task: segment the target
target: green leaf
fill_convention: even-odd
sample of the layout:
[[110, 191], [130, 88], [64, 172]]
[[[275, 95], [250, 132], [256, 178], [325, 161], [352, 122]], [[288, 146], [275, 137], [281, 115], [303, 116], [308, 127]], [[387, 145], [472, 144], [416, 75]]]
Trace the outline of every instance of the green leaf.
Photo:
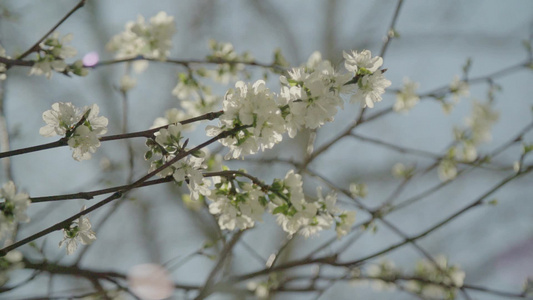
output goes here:
[[286, 214], [288, 207], [285, 203], [284, 205], [279, 206], [273, 210], [272, 214], [274, 215], [276, 214], [283, 213], [281, 214]]
[[145, 160], [150, 160], [152, 158], [153, 154], [153, 152], [151, 151], [147, 151], [144, 156]]
[[528, 153], [532, 151], [533, 151], [533, 144], [523, 144], [523, 146], [522, 144], [523, 148], [522, 150], [524, 154]]

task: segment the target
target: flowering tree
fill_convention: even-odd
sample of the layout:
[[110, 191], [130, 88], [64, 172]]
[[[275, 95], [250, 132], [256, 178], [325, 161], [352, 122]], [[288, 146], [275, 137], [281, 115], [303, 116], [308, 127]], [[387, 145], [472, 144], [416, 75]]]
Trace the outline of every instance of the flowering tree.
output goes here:
[[[500, 77], [533, 67], [531, 41], [526, 41], [526, 57], [521, 62], [479, 77], [470, 77], [471, 60], [463, 68], [463, 74], [440, 87], [421, 94], [419, 83], [406, 78], [403, 83], [392, 83], [387, 74], [400, 71], [387, 68], [385, 56], [391, 40], [399, 37], [396, 27], [403, 1], [398, 2], [380, 50], [346, 49], [339, 64], [324, 58], [320, 52], [313, 52], [305, 63], [291, 67], [280, 51], [275, 51], [271, 63], [261, 63], [247, 53], [239, 54], [230, 43], [209, 41], [209, 56], [189, 60], [171, 57], [177, 20], [164, 11], [126, 23], [123, 31], [112, 36], [107, 44], [110, 60], [100, 60], [98, 52], [90, 52], [75, 60], [79, 52], [70, 45], [75, 35], [59, 33], [65, 22], [84, 10], [87, 0], [81, 0], [32, 46], [22, 53], [0, 50], [0, 70], [4, 88], [10, 87], [12, 73], [22, 69], [32, 76], [80, 78], [113, 66], [126, 66], [115, 91], [122, 96], [121, 126], [109, 119], [99, 105], [70, 99], [55, 102], [42, 115], [42, 127], [30, 129], [56, 141], [10, 149], [9, 117], [0, 109], [4, 137], [0, 157], [5, 165], [6, 180], [0, 191], [0, 292], [7, 297], [25, 296], [108, 299], [162, 299], [182, 294], [183, 298], [203, 299], [213, 295], [266, 298], [295, 293], [318, 298], [335, 289], [335, 283], [370, 283], [374, 289], [389, 289], [403, 297], [426, 299], [474, 299], [478, 295], [526, 298], [532, 295], [531, 280], [527, 280], [523, 290], [505, 291], [494, 285], [482, 286], [469, 282], [469, 277], [454, 260], [453, 253], [438, 256], [424, 247], [422, 240], [476, 208], [497, 203], [493, 195], [513, 181], [529, 177], [533, 167], [526, 158], [533, 149], [526, 136], [533, 128], [532, 120], [517, 132], [509, 133], [505, 142], [492, 148], [483, 148], [492, 141], [491, 130], [500, 117], [496, 108]], [[97, 268], [82, 261], [95, 248], [112, 250], [101, 236], [106, 231], [122, 236], [124, 228], [102, 229], [126, 204], [154, 206], [158, 196], [140, 197], [136, 192], [150, 186], [155, 190], [170, 187], [171, 201], [180, 203], [180, 211], [201, 220], [205, 229], [200, 241], [196, 239], [178, 241], [193, 247], [189, 254], [168, 252], [166, 260], [151, 259], [150, 264], [128, 263]], [[111, 159], [101, 159], [103, 178], [109, 170], [127, 175], [123, 182], [115, 179], [74, 190], [67, 184], [68, 193], [41, 197], [29, 187], [24, 192], [11, 172], [10, 159], [62, 147], [71, 149], [73, 160], [94, 162], [102, 148], [110, 147], [127, 157], [128, 165], [119, 169]], [[360, 134], [357, 129], [374, 124], [393, 114], [403, 116], [420, 102], [436, 102], [448, 115], [463, 101], [471, 101], [472, 111], [463, 124], [453, 127], [453, 139], [443, 152], [427, 151]], [[357, 178], [341, 181], [319, 167], [329, 151], [349, 162], [355, 154], [332, 149], [348, 138], [409, 155], [417, 160], [396, 161], [391, 167], [393, 179], [389, 197], [374, 200], [364, 172]], [[411, 232], [403, 229], [394, 213], [432, 198], [478, 169], [498, 175], [498, 182], [467, 198], [451, 213], [439, 214], [432, 224]], [[171, 93], [173, 106], [142, 131], [130, 130], [128, 103], [144, 73], [154, 64], [180, 68]], [[45, 203], [78, 203], [76, 199], [85, 199], [76, 212], [45, 217], [35, 209]], [[379, 227], [395, 234], [386, 244], [370, 252], [353, 250], [371, 242]], [[399, 268], [389, 258], [403, 248], [416, 250], [417, 260], [410, 268]], [[67, 279], [40, 295], [34, 286], [43, 278], [57, 278], [83, 278], [73, 286]], [[294, 145], [304, 141], [304, 154], [268, 156], [279, 147]], [[323, 131], [338, 119], [341, 111], [349, 111], [351, 123], [342, 131]], [[470, 86], [486, 84], [486, 100], [470, 99]], [[263, 227], [283, 237], [267, 246], [261, 246]], [[495, 161], [495, 157], [519, 147], [521, 151], [510, 163]], [[179, 272], [184, 264], [195, 264], [196, 274], [188, 278]], [[49, 225], [38, 228], [28, 226], [44, 217]], [[351, 172], [349, 163], [339, 163], [333, 168]], [[54, 171], [32, 166], [46, 178]], [[246, 242], [245, 235], [257, 236], [257, 246]], [[425, 186], [407, 197], [406, 190], [417, 185]], [[333, 134], [325, 141], [319, 140], [322, 132]], [[262, 69], [263, 76], [250, 72], [252, 68]], [[125, 147], [111, 143], [118, 140], [126, 141]], [[134, 145], [130, 139], [142, 140], [144, 145]], [[209, 263], [197, 262], [197, 258], [209, 258]], [[177, 230], [162, 227], [172, 235]], [[60, 239], [51, 247], [48, 240]], [[151, 235], [150, 244], [159, 244]], [[97, 222], [92, 218], [102, 212]]]

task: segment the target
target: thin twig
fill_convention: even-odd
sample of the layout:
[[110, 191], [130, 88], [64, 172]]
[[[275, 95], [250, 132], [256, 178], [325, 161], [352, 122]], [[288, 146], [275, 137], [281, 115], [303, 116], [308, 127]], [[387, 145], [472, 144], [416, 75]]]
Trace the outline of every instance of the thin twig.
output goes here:
[[[67, 138], [62, 138], [57, 141], [45, 144], [3, 152], [0, 152], [0, 159], [6, 157], [10, 157], [23, 154], [49, 149], [60, 147], [68, 145]], [[120, 134], [100, 137], [101, 142], [124, 139], [143, 137], [145, 138], [149, 138], [153, 137], [153, 134], [163, 128], [166, 128], [171, 125], [167, 125], [147, 130], [129, 133], [125, 134]], [[212, 120], [219, 117], [224, 112], [219, 111], [217, 112], [212, 112], [196, 117], [181, 121], [179, 123], [184, 125], [203, 120]]]
[[196, 300], [204, 299], [211, 294], [212, 290], [211, 290], [214, 284], [215, 276], [222, 270], [222, 266], [233, 250], [234, 247], [244, 232], [245, 231], [239, 231], [234, 234], [230, 241], [227, 243], [222, 251], [216, 264], [211, 271], [206, 280], [199, 294], [195, 299]]
[[[18, 57], [18, 61], [24, 58], [33, 52], [37, 51], [39, 48], [39, 44], [44, 40], [52, 33], [64, 22], [73, 14], [79, 9], [85, 5], [86, 0], [80, 0], [77, 5], [70, 10], [65, 16], [44, 35], [31, 47]], [[8, 63], [7, 66], [9, 67]]]
[[66, 226], [70, 224], [78, 218], [91, 212], [121, 197], [132, 189], [142, 186], [143, 183], [169, 166], [189, 155], [196, 152], [220, 139], [221, 139], [236, 133], [246, 127], [237, 127], [231, 130], [222, 132], [216, 136], [201, 144], [189, 150], [180, 153], [160, 167], [127, 186], [122, 190], [116, 192], [107, 198], [88, 208], [66, 219], [28, 237], [22, 240], [16, 242], [10, 245], [0, 249], [0, 257], [5, 256], [10, 251], [48, 234], [55, 231], [63, 229]]

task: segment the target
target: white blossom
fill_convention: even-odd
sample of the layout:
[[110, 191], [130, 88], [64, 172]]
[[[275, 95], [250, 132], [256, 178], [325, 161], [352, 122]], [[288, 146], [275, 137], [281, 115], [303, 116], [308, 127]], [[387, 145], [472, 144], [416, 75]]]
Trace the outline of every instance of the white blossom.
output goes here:
[[[175, 23], [174, 18], [162, 11], [150, 19], [148, 24], [143, 16], [138, 16], [137, 22], [128, 22], [125, 26], [125, 31], [113, 37], [107, 45], [107, 49], [116, 53], [114, 57], [118, 59], [133, 58], [142, 55], [143, 57], [164, 60], [169, 55], [172, 44], [171, 39], [175, 32]], [[147, 66], [147, 61], [136, 61], [134, 64], [135, 71], [142, 72]]]
[[185, 113], [184, 111], [177, 108], [172, 108], [165, 111], [165, 116], [163, 117], [156, 118], [151, 128], [155, 128], [168, 125], [171, 124], [176, 124], [181, 121], [187, 118]]
[[[190, 192], [190, 197], [194, 200], [199, 200], [200, 195], [207, 196], [210, 194], [209, 186], [211, 182], [203, 177], [201, 170], [208, 168], [204, 163], [204, 154], [199, 152], [190, 155], [181, 159], [159, 172], [157, 176], [166, 177], [172, 175], [175, 181], [179, 183], [186, 182]], [[186, 151], [181, 143], [183, 127], [181, 124], [177, 123], [161, 129], [155, 135], [155, 144], [152, 142], [147, 144], [150, 148], [145, 158], [150, 159], [155, 154], [161, 156], [152, 162], [149, 172], [153, 171], [173, 160], [179, 153]]]
[[439, 178], [443, 181], [448, 181], [454, 179], [457, 175], [457, 170], [456, 163], [453, 159], [446, 158], [440, 161], [438, 168], [438, 172]]
[[194, 85], [189, 84], [185, 83], [187, 82], [179, 81], [176, 86], [172, 91], [172, 95], [176, 96], [179, 100], [187, 99], [190, 97], [196, 99], [200, 97], [198, 93], [198, 87]]
[[481, 144], [491, 140], [491, 131], [492, 127], [497, 120], [499, 116], [497, 112], [493, 110], [490, 102], [481, 103], [477, 101], [472, 101], [472, 115], [465, 119], [466, 128], [455, 128], [454, 131], [455, 138], [458, 143], [453, 148], [456, 158], [463, 161], [470, 162], [474, 161], [478, 158], [477, 147]]
[[0, 239], [11, 233], [16, 223], [26, 223], [31, 219], [26, 215], [26, 211], [31, 202], [27, 193], [17, 193], [15, 183], [10, 181], [3, 185], [3, 186], [0, 190], [0, 199], [5, 200], [0, 203]]
[[259, 283], [252, 281], [251, 281], [247, 283], [247, 289], [253, 292], [254, 292], [255, 297], [258, 299], [268, 299], [270, 293], [268, 284], [267, 282], [263, 282]]
[[351, 99], [352, 103], [358, 102], [362, 103], [366, 107], [373, 108], [375, 102], [380, 102], [382, 99], [382, 94], [385, 93], [385, 89], [392, 83], [383, 76], [382, 72], [378, 71], [370, 75], [365, 75], [359, 79], [357, 85], [357, 89]]
[[407, 112], [418, 103], [420, 99], [416, 92], [420, 84], [412, 81], [407, 78], [404, 79], [404, 84], [402, 88], [396, 95], [396, 101], [393, 107], [394, 111], [399, 112]]
[[339, 237], [348, 233], [355, 219], [355, 212], [349, 212], [343, 211], [336, 206], [337, 198], [337, 194], [333, 191], [328, 193], [324, 198], [321, 186], [317, 187], [317, 201], [307, 201], [304, 196], [301, 176], [290, 170], [286, 175], [284, 180], [275, 180], [271, 188], [269, 208], [272, 214], [277, 215], [277, 221], [284, 231], [291, 235], [297, 233], [306, 237], [312, 236], [319, 232], [330, 228], [334, 223]]
[[475, 144], [470, 140], [465, 140], [460, 143], [459, 151], [457, 157], [462, 160], [468, 162], [472, 162], [476, 160], [477, 156], [477, 150]]
[[313, 129], [320, 127], [326, 122], [332, 121], [339, 108], [343, 108], [343, 100], [340, 96], [340, 93], [349, 92], [349, 86], [344, 85], [353, 77], [349, 74], [341, 74], [334, 70], [330, 62], [322, 59], [320, 52], [315, 52], [310, 57], [306, 65], [302, 67], [292, 69], [288, 71], [288, 77], [282, 76], [280, 78], [282, 85], [280, 96], [280, 103], [288, 132], [290, 137], [294, 137], [299, 129], [302, 127]]
[[426, 279], [428, 281], [419, 281], [413, 280], [409, 281], [405, 287], [410, 291], [431, 299], [436, 298], [448, 297], [451, 295], [455, 295], [457, 289], [463, 286], [464, 282], [465, 274], [457, 265], [450, 265], [445, 257], [440, 255], [434, 258], [434, 262], [427, 260], [422, 260], [416, 263], [414, 276]]
[[52, 71], [63, 72], [69, 66], [62, 60], [58, 60], [51, 57], [40, 58], [37, 62], [35, 62], [30, 70], [29, 75], [45, 75], [49, 80], [52, 75]]
[[450, 84], [449, 88], [452, 94], [453, 99], [457, 102], [458, 101], [459, 101], [461, 97], [465, 97], [469, 96], [469, 87], [468, 83], [460, 79], [459, 76], [455, 76]]
[[[96, 236], [95, 232], [91, 228], [91, 224], [87, 216], [82, 215], [76, 220], [71, 223], [68, 227], [63, 229], [63, 233], [64, 235], [63, 239], [59, 244], [60, 249], [64, 245], [66, 245], [66, 249], [67, 255], [73, 254], [76, 250], [78, 246], [78, 242], [84, 245], [89, 245], [96, 240]], [[80, 211], [84, 211], [86, 208], [84, 205]]]
[[[82, 109], [77, 108], [71, 103], [56, 102], [52, 105], [52, 109], [44, 112], [42, 118], [48, 125], [41, 127], [39, 133], [45, 137], [49, 137], [57, 135], [66, 135], [68, 138], [68, 144], [73, 150], [73, 158], [79, 161], [91, 158], [91, 153], [94, 153], [100, 145], [99, 137], [107, 132], [108, 119], [102, 116], [98, 116], [99, 112], [99, 107], [95, 104], [89, 107], [85, 107]], [[85, 118], [83, 124], [78, 124], [84, 116]]]
[[216, 69], [208, 70], [203, 70], [203, 75], [214, 80], [216, 82], [227, 84], [231, 81], [237, 79], [237, 75], [244, 70], [245, 66], [243, 63], [235, 63], [238, 62], [249, 62], [253, 60], [253, 58], [250, 54], [246, 52], [240, 55], [236, 53], [232, 44], [225, 42], [218, 42], [212, 39], [209, 42], [209, 48], [213, 51], [207, 58], [212, 61], [221, 62], [219, 61], [233, 62], [231, 63], [218, 63]]
[[122, 92], [126, 92], [134, 88], [137, 84], [137, 80], [133, 78], [128, 75], [123, 75], [120, 80], [120, 89]]
[[[371, 281], [371, 285], [374, 290], [390, 290], [395, 288], [395, 284], [386, 279], [394, 279], [398, 276], [399, 272], [394, 264], [395, 263], [389, 260], [385, 259], [376, 264], [373, 264], [368, 266], [366, 270], [367, 275], [375, 278]], [[377, 279], [377, 278], [382, 278], [385, 280]]]
[[392, 175], [396, 178], [401, 179], [408, 179], [414, 175], [415, 166], [407, 166], [401, 163], [396, 163], [393, 167], [391, 171]]
[[281, 112], [276, 103], [276, 95], [270, 92], [266, 87], [264, 81], [258, 80], [252, 85], [240, 81], [235, 84], [235, 89], [227, 92], [223, 103], [224, 113], [219, 118], [221, 125], [218, 127], [208, 126], [206, 129], [208, 136], [215, 136], [223, 131], [232, 129], [238, 126], [245, 127], [229, 137], [219, 140], [224, 145], [231, 149], [226, 158], [235, 158], [250, 154], [254, 154], [260, 149], [262, 150], [271, 148], [282, 140], [282, 135], [285, 130], [284, 121], [281, 116]]
[[190, 197], [194, 200], [198, 200], [201, 195], [206, 196], [210, 196], [210, 191], [209, 187], [211, 182], [203, 177], [201, 170], [207, 168], [203, 163], [203, 158], [200, 158], [192, 156], [186, 157], [173, 164], [172, 167], [174, 168], [173, 177], [176, 182], [182, 182], [187, 180], [187, 185], [189, 189], [190, 193]]
[[71, 130], [74, 125], [79, 121], [80, 116], [80, 110], [71, 103], [58, 102], [53, 104], [52, 105], [52, 109], [44, 112], [42, 116], [43, 120], [48, 124], [42, 127], [41, 126], [39, 133], [45, 137], [49, 137], [57, 135], [64, 135], [67, 131]]
[[489, 102], [483, 103], [477, 101], [473, 101], [472, 106], [472, 115], [466, 119], [466, 124], [470, 129], [472, 133], [472, 139], [475, 144], [490, 141], [492, 137], [490, 131], [495, 122], [499, 119], [499, 113], [493, 109]]
[[182, 101], [180, 104], [182, 108], [186, 111], [187, 118], [197, 117], [197, 116], [205, 114], [214, 111], [218, 109], [222, 99], [222, 97], [205, 93], [204, 92], [203, 98], [199, 99]]
[[[58, 32], [54, 32], [39, 45], [40, 49], [37, 53], [37, 58], [30, 71], [29, 75], [40, 75], [44, 74], [49, 80], [52, 75], [52, 71], [63, 72], [70, 68], [64, 60], [71, 57], [74, 57], [77, 53], [76, 49], [65, 44], [72, 42], [73, 34], [68, 34], [60, 38]], [[75, 74], [83, 76], [83, 68], [75, 65], [74, 69], [77, 69]]]
[[209, 198], [212, 202], [209, 206], [209, 212], [214, 215], [218, 216], [218, 223], [221, 229], [233, 230], [236, 228], [243, 230], [254, 226], [255, 222], [262, 221], [262, 216], [265, 210], [264, 206], [261, 202], [265, 195], [255, 186], [248, 183], [241, 183], [239, 191], [236, 187], [231, 188], [230, 185], [235, 183], [223, 182], [217, 190], [212, 192]]
[[346, 212], [342, 212], [339, 216], [340, 222], [337, 222], [336, 227], [337, 237], [340, 238], [345, 235], [349, 233], [351, 230], [352, 225], [355, 223], [355, 219], [356, 213], [355, 211], [344, 211]]
[[75, 160], [79, 161], [91, 159], [92, 155], [101, 144], [95, 132], [88, 127], [84, 125], [79, 125], [76, 129], [73, 134], [68, 140], [68, 144], [73, 151], [72, 155]]
[[64, 59], [68, 58], [73, 57], [77, 54], [77, 50], [74, 47], [65, 45], [73, 40], [73, 34], [68, 34], [60, 38], [59, 32], [54, 32], [43, 42], [40, 45], [41, 49], [45, 49], [57, 58]]
[[356, 75], [357, 73], [364, 74], [374, 73], [381, 67], [383, 63], [383, 59], [378, 56], [372, 57], [370, 50], [364, 50], [360, 52], [355, 51], [351, 51], [351, 53], [343, 52], [343, 56], [345, 60], [345, 67], [348, 71], [353, 72], [353, 75]]
[[357, 183], [351, 183], [349, 187], [350, 192], [351, 196], [355, 198], [359, 197], [361, 198], [365, 198], [368, 192], [368, 189], [366, 184], [364, 183], [355, 184]]

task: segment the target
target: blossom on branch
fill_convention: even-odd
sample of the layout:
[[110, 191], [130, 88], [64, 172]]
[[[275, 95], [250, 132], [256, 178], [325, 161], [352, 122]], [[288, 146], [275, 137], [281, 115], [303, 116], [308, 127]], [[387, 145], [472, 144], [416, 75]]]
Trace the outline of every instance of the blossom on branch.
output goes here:
[[461, 97], [465, 97], [469, 96], [470, 92], [469, 91], [469, 86], [467, 82], [463, 80], [460, 79], [459, 76], [455, 76], [449, 86], [449, 88], [452, 94], [452, 96], [455, 102], [459, 101]]
[[344, 85], [353, 77], [349, 74], [341, 74], [335, 70], [328, 60], [323, 60], [319, 52], [315, 52], [310, 56], [306, 65], [298, 68], [294, 68], [288, 71], [288, 76], [280, 76], [280, 81], [282, 85], [280, 96], [280, 103], [283, 116], [286, 122], [287, 129], [290, 137], [294, 137], [299, 129], [303, 127], [311, 129], [315, 129], [321, 126], [326, 122], [332, 121], [339, 108], [343, 108], [343, 100], [339, 94], [349, 92], [349, 87]]
[[39, 49], [37, 52], [37, 58], [30, 71], [29, 75], [40, 75], [44, 74], [49, 80], [52, 75], [52, 71], [61, 72], [68, 72], [70, 71], [75, 74], [80, 76], [84, 76], [88, 73], [86, 69], [82, 68], [81, 62], [73, 64], [71, 68], [65, 61], [65, 59], [73, 57], [77, 54], [76, 49], [66, 44], [71, 42], [73, 38], [73, 34], [68, 34], [60, 38], [58, 32], [54, 32], [39, 45]]
[[209, 47], [213, 53], [207, 56], [208, 61], [221, 62], [228, 62], [226, 63], [218, 63], [215, 70], [204, 70], [203, 72], [205, 76], [210, 78], [219, 83], [226, 84], [232, 80], [236, 80], [238, 73], [244, 71], [245, 67], [244, 63], [236, 63], [239, 62], [249, 62], [253, 61], [253, 57], [247, 51], [240, 55], [236, 53], [232, 44], [225, 42], [219, 42], [212, 39], [209, 42]]
[[[66, 249], [67, 255], [73, 254], [76, 250], [78, 246], [78, 242], [84, 245], [90, 245], [96, 238], [96, 233], [90, 228], [92, 227], [88, 217], [82, 215], [68, 226], [63, 229], [64, 238], [59, 244], [60, 249], [64, 245], [66, 245]], [[80, 211], [84, 211], [86, 208], [84, 205]]]
[[213, 202], [209, 206], [209, 212], [214, 215], [218, 215], [218, 223], [221, 229], [234, 230], [236, 227], [242, 230], [253, 227], [256, 221], [262, 221], [262, 216], [265, 210], [266, 200], [264, 193], [256, 186], [249, 183], [232, 181], [222, 178], [215, 184], [216, 188], [208, 198]]
[[372, 57], [370, 50], [364, 50], [360, 52], [354, 51], [353, 50], [349, 53], [343, 51], [343, 56], [345, 60], [345, 67], [348, 71], [352, 72], [354, 76], [359, 75], [371, 74], [377, 71], [381, 67], [383, 63], [383, 59], [378, 56]]
[[358, 102], [362, 103], [366, 107], [373, 108], [375, 102], [380, 102], [385, 91], [385, 89], [391, 85], [391, 81], [387, 80], [383, 75], [381, 70], [370, 75], [365, 75], [360, 78], [357, 83], [357, 88], [354, 94], [351, 98], [352, 103]]
[[[168, 16], [165, 12], [161, 11], [155, 16], [150, 19], [148, 24], [143, 16], [138, 16], [137, 22], [128, 22], [125, 27], [125, 31], [114, 36], [106, 46], [108, 50], [116, 53], [114, 58], [121, 59], [134, 58], [138, 56], [142, 56], [148, 58], [163, 60], [169, 55], [172, 44], [171, 39], [175, 32], [175, 24], [174, 17]], [[133, 68], [138, 72], [142, 72], [148, 65], [147, 61], [136, 61]]]
[[406, 289], [420, 295], [425, 298], [455, 299], [455, 296], [457, 289], [462, 287], [464, 282], [465, 274], [458, 266], [449, 264], [445, 256], [440, 255], [436, 257], [434, 262], [427, 260], [422, 260], [417, 263], [414, 274], [416, 277], [425, 279], [427, 280], [412, 280], [407, 283]]
[[482, 103], [478, 101], [473, 101], [472, 106], [472, 115], [465, 120], [466, 125], [468, 126], [471, 132], [471, 137], [474, 144], [478, 144], [491, 141], [492, 137], [491, 132], [490, 132], [493, 125], [498, 121], [499, 117], [499, 113], [493, 109], [490, 102]]
[[334, 224], [336, 225], [337, 235], [340, 237], [348, 233], [355, 220], [355, 212], [342, 211], [336, 206], [337, 196], [336, 192], [329, 192], [325, 198], [322, 194], [322, 188], [317, 186], [317, 195], [318, 199], [315, 201], [307, 201], [303, 192], [303, 185], [301, 176], [290, 170], [286, 175], [284, 180], [276, 179], [271, 186], [269, 196], [270, 201], [269, 205], [269, 209], [272, 214], [277, 216], [277, 221], [282, 227], [284, 231], [291, 235], [297, 233], [307, 237], [314, 235], [323, 230], [328, 229]]
[[396, 95], [396, 101], [393, 107], [394, 111], [399, 112], [406, 112], [416, 105], [420, 100], [419, 96], [415, 93], [419, 86], [419, 83], [412, 81], [405, 77], [403, 87]]
[[219, 118], [221, 124], [217, 127], [209, 125], [206, 129], [208, 136], [215, 136], [224, 131], [230, 130], [239, 127], [243, 128], [227, 138], [219, 140], [222, 144], [230, 148], [230, 152], [226, 156], [226, 158], [236, 158], [250, 154], [255, 154], [259, 150], [269, 149], [282, 140], [282, 135], [285, 131], [285, 123], [282, 117], [276, 101], [277, 96], [266, 87], [264, 81], [258, 80], [252, 85], [240, 81], [235, 84], [235, 89], [227, 92], [223, 102], [224, 113]]
[[[190, 197], [194, 200], [199, 200], [200, 195], [207, 196], [210, 194], [209, 186], [211, 185], [211, 182], [203, 177], [201, 170], [208, 168], [204, 163], [204, 156], [203, 152], [199, 151], [183, 158], [159, 172], [158, 175], [162, 177], [173, 176], [174, 180], [179, 184], [186, 183], [190, 191]], [[148, 140], [146, 145], [150, 148], [145, 155], [145, 159], [150, 159], [156, 155], [155, 160], [151, 161], [151, 166], [149, 172], [151, 172], [166, 164], [182, 152], [186, 151], [182, 142], [181, 144], [183, 126], [179, 123], [169, 125], [168, 128], [163, 128], [158, 131], [154, 140]]]
[[3, 186], [0, 190], [0, 199], [5, 200], [0, 203], [0, 239], [11, 233], [15, 225], [20, 222], [25, 223], [29, 222], [30, 218], [26, 215], [26, 211], [31, 202], [27, 193], [17, 193], [15, 183], [10, 181], [3, 185]]
[[383, 63], [383, 59], [378, 56], [372, 57], [370, 50], [364, 50], [360, 52], [351, 51], [351, 53], [343, 52], [343, 55], [345, 59], [345, 68], [352, 73], [354, 79], [355, 85], [350, 85], [354, 94], [351, 98], [352, 103], [358, 102], [363, 104], [363, 107], [373, 108], [375, 102], [378, 102], [382, 100], [381, 95], [386, 91], [384, 90], [392, 83], [383, 76], [384, 71], [379, 70]]
[[95, 104], [89, 107], [85, 107], [81, 109], [77, 108], [71, 103], [56, 102], [52, 105], [52, 109], [44, 112], [42, 116], [47, 125], [40, 128], [39, 133], [45, 137], [49, 137], [57, 135], [64, 135], [68, 140], [68, 144], [73, 150], [73, 158], [78, 161], [90, 159], [92, 155], [100, 145], [99, 137], [107, 132], [108, 119], [102, 116], [98, 116], [99, 112], [99, 107]]

